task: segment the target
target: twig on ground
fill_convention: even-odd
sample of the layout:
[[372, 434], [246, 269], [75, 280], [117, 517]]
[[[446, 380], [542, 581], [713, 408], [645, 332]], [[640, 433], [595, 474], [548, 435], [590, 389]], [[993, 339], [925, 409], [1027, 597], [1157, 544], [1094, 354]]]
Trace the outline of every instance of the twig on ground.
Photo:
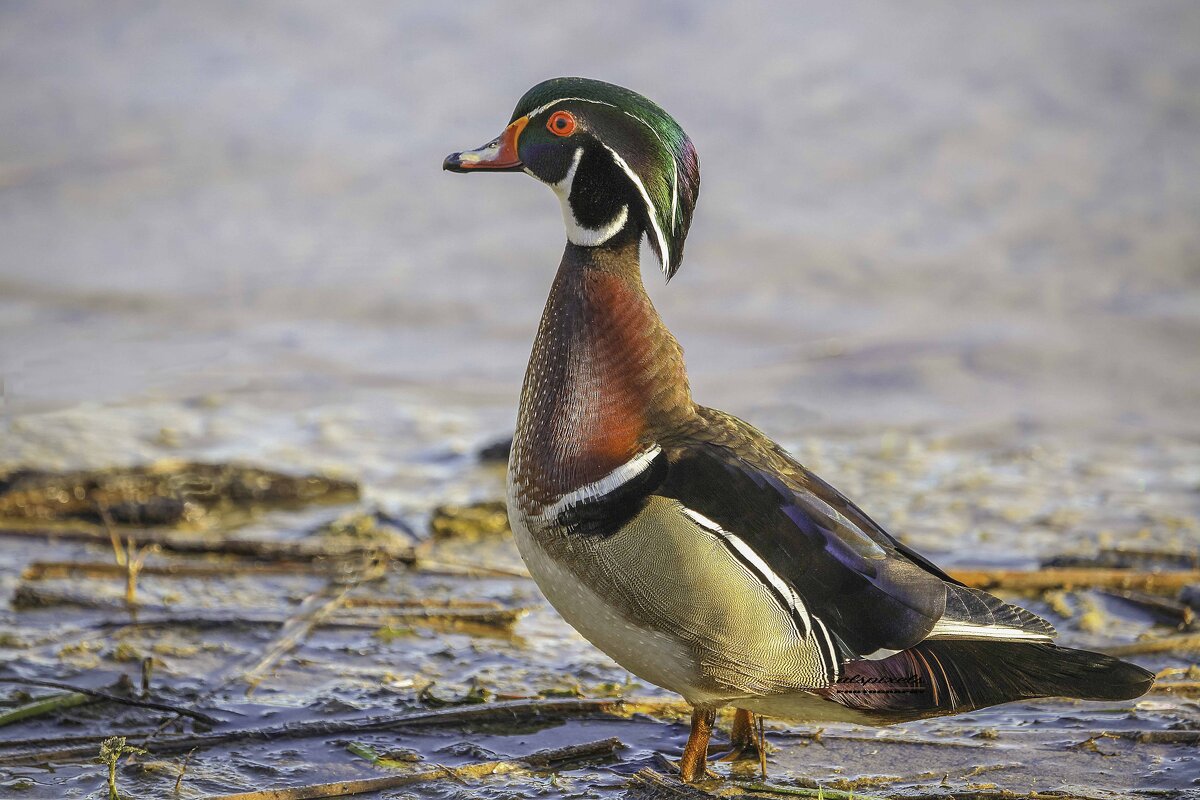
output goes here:
[[1125, 739], [1145, 744], [1186, 744], [1193, 745], [1200, 744], [1200, 730], [1148, 730], [1144, 731], [1122, 731], [1106, 732], [1106, 737]]
[[1109, 590], [1105, 589], [1098, 592], [1103, 595], [1124, 601], [1148, 612], [1158, 621], [1175, 627], [1181, 630], [1190, 630], [1195, 621], [1195, 613], [1191, 607], [1175, 600], [1130, 590]]
[[97, 502], [96, 507], [97, 513], [108, 536], [112, 547], [116, 564], [120, 567], [126, 567], [127, 554], [106, 505]]
[[1200, 582], [1200, 570], [1193, 569], [1164, 572], [1142, 572], [1120, 569], [1049, 568], [1032, 571], [1018, 570], [951, 570], [951, 576], [969, 586], [988, 590], [1003, 589], [1018, 591], [1038, 591], [1067, 588], [1103, 588], [1162, 593], [1172, 593], [1184, 586]]
[[185, 755], [179, 773], [174, 784], [173, 793], [177, 795], [180, 793], [182, 781], [184, 778], [191, 758], [195, 751], [195, 747]]
[[70, 691], [36, 699], [22, 705], [9, 709], [0, 715], [0, 727], [45, 714], [60, 710], [74, 707], [95, 701], [94, 697], [74, 691]]
[[807, 739], [815, 741], [849, 741], [876, 744], [892, 744], [912, 746], [917, 745], [924, 747], [974, 749], [991, 749], [995, 746], [986, 742], [949, 739], [909, 738], [902, 736], [875, 736], [864, 734], [859, 735], [851, 733], [832, 733], [822, 730], [816, 732], [800, 731], [787, 731], [776, 734], [791, 739]]
[[249, 684], [248, 692], [257, 686], [263, 679], [264, 673], [280, 660], [284, 655], [296, 647], [310, 634], [313, 629], [327, 619], [341, 604], [353, 586], [330, 585], [306, 598], [289, 618], [283, 622], [281, 629], [267, 646], [262, 654], [252, 664], [235, 666], [231, 673], [216, 680], [216, 690], [233, 681], [240, 680]]
[[[210, 698], [234, 681], [243, 680], [248, 684], [247, 695], [262, 681], [261, 676], [284, 655], [293, 649], [321, 622], [334, 612], [348, 594], [360, 581], [377, 579], [386, 567], [378, 562], [346, 584], [331, 582], [320, 591], [309, 596], [289, 618], [283, 621], [281, 629], [267, 645], [263, 654], [249, 664], [236, 664], [219, 675], [209, 689], [193, 702], [202, 702]], [[163, 731], [172, 720], [163, 720], [156, 732], [143, 743], [147, 744]]]
[[628, 783], [629, 792], [626, 796], [638, 800], [710, 800], [711, 795], [693, 786], [679, 782], [657, 772], [646, 766], [633, 775]]
[[[15, 740], [10, 739], [0, 740], [0, 750], [9, 751], [13, 750], [28, 751], [40, 748], [55, 747], [59, 748], [69, 745], [87, 745], [93, 747], [101, 742], [107, 736], [95, 734], [79, 734], [75, 735], [60, 735], [48, 737], [26, 738]], [[129, 738], [134, 739], [150, 735], [151, 731], [135, 731], [124, 734]], [[1, 760], [4, 755], [0, 755]]]
[[497, 760], [466, 765], [454, 768], [435, 766], [406, 774], [336, 782], [281, 789], [258, 790], [249, 792], [211, 796], [206, 800], [314, 800], [320, 798], [341, 797], [369, 793], [447, 778], [458, 779], [506, 774], [522, 769], [522, 765], [512, 761]]
[[893, 795], [894, 800], [1107, 800], [1093, 795], [1082, 795], [1054, 792], [1044, 792], [1016, 793], [1003, 789], [955, 789], [934, 793]]
[[[268, 561], [300, 562], [326, 559], [334, 560], [380, 554], [405, 563], [413, 563], [415, 556], [411, 546], [393, 546], [378, 542], [366, 544], [343, 543], [337, 546], [323, 542], [286, 542], [214, 537], [151, 529], [137, 529], [126, 533], [138, 546], [157, 544], [164, 552], [229, 555]], [[2, 527], [0, 537], [59, 539], [108, 544], [111, 540], [109, 534], [102, 530], [83, 528], [46, 528]]]
[[1193, 694], [1200, 694], [1200, 680], [1179, 680], [1175, 681], [1156, 681], [1150, 689], [1151, 693], [1192, 695]]
[[532, 579], [528, 572], [517, 568], [504, 568], [466, 563], [448, 559], [444, 557], [429, 559], [422, 553], [414, 562], [419, 571], [428, 574], [444, 574], [452, 576], [473, 577], [491, 577]]
[[220, 720], [202, 712], [182, 708], [163, 703], [136, 699], [113, 694], [106, 692], [58, 682], [14, 677], [0, 677], [0, 683], [6, 683], [59, 689], [121, 704], [180, 714], [185, 715], [209, 725], [220, 725]]
[[420, 768], [405, 774], [279, 789], [263, 790], [216, 796], [209, 800], [315, 800], [319, 798], [341, 797], [380, 791], [435, 780], [477, 778], [528, 770], [551, 770], [558, 766], [588, 758], [611, 756], [621, 744], [619, 739], [612, 738], [600, 741], [535, 752], [527, 756], [512, 759], [482, 762], [455, 767], [435, 766]]
[[378, 597], [347, 597], [343, 605], [348, 608], [390, 608], [413, 609], [502, 609], [502, 605], [494, 601], [481, 601], [450, 599], [445, 600], [431, 598], [409, 599]]
[[[318, 574], [334, 566], [312, 561], [292, 562], [281, 561], [272, 563], [260, 564], [241, 562], [205, 565], [171, 563], [160, 565], [146, 565], [141, 568], [142, 575], [175, 578], [203, 578], [254, 575]], [[123, 577], [127, 570], [122, 566], [99, 562], [33, 561], [22, 570], [21, 579], [25, 581], [35, 581], [76, 577], [92, 577], [96, 578]]]
[[[846, 791], [822, 787], [812, 788], [784, 786], [763, 782], [740, 783], [741, 787], [752, 791], [776, 795], [795, 797], [818, 798], [825, 800], [884, 800], [878, 796], [866, 795], [856, 791]], [[953, 797], [958, 800], [959, 796], [956, 792]]]
[[[362, 609], [358, 613], [338, 607], [316, 620], [316, 627], [366, 628], [370, 630], [400, 625], [417, 625], [496, 628], [505, 631], [530, 610], [526, 608], [507, 608], [496, 602], [473, 602], [449, 600], [377, 600], [348, 597], [341, 605]], [[181, 608], [177, 606], [153, 606], [141, 604], [136, 619], [128, 618], [98, 620], [82, 626], [89, 630], [134, 627], [190, 626], [197, 627], [243, 627], [265, 625], [284, 625], [288, 620], [273, 610], [259, 610], [240, 608]], [[123, 613], [129, 610], [124, 602], [72, 591], [64, 591], [23, 584], [13, 591], [12, 608], [42, 608], [52, 606], [72, 606]], [[371, 613], [372, 608], [383, 609], [385, 613]]]
[[[342, 720], [313, 720], [263, 728], [230, 730], [203, 734], [190, 734], [161, 737], [149, 744], [156, 756], [165, 755], [235, 741], [274, 741], [319, 736], [324, 737], [375, 731], [436, 726], [449, 727], [499, 723], [521, 723], [595, 715], [626, 716], [632, 712], [644, 712], [650, 705], [635, 705], [632, 709], [618, 700], [572, 699], [510, 701]], [[105, 737], [97, 737], [93, 742], [65, 747], [54, 747], [0, 755], [0, 764], [8, 766], [75, 761], [92, 757], [96, 743]]]
[[611, 737], [606, 739], [538, 751], [517, 759], [534, 769], [549, 769], [566, 764], [588, 759], [612, 756], [618, 748], [625, 747], [618, 737]]
[[[359, 613], [336, 609], [317, 620], [316, 627], [377, 629], [396, 624], [467, 625], [507, 629], [529, 610], [525, 607], [506, 608], [496, 602], [476, 603], [434, 600], [415, 601], [389, 600], [359, 602], [347, 597], [343, 605], [364, 609]], [[86, 625], [89, 629], [106, 628], [181, 626], [239, 626], [284, 625], [288, 620], [272, 611], [215, 608], [193, 609], [161, 605], [140, 605], [137, 619], [100, 620]], [[61, 591], [21, 584], [13, 593], [12, 603], [15, 608], [37, 608], [60, 605], [71, 605], [95, 610], [122, 612], [128, 610], [124, 602], [78, 592]], [[372, 614], [370, 608], [386, 609], [386, 613]]]
[[126, 590], [125, 599], [128, 606], [133, 607], [137, 605], [137, 580], [145, 565], [145, 560], [149, 555], [159, 552], [160, 548], [157, 544], [150, 544], [139, 547], [131, 536], [127, 539], [126, 554]]
[[1162, 653], [1169, 652], [1184, 652], [1200, 650], [1200, 633], [1190, 633], [1143, 640], [1129, 644], [1106, 648], [1104, 652], [1114, 656], [1123, 656]]
[[1172, 568], [1200, 568], [1200, 553], [1175, 550], [1135, 549], [1123, 548], [1102, 548], [1094, 555], [1065, 555], [1053, 557], [1042, 561], [1042, 567], [1141, 569]]

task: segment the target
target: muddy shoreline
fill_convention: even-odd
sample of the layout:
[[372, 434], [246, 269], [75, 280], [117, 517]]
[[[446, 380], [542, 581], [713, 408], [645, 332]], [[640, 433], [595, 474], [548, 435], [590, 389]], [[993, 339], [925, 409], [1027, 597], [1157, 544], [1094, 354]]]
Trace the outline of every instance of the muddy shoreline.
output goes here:
[[[34, 473], [10, 471], [0, 486], [0, 548], [6, 551], [0, 584], [10, 597], [0, 622], [3, 662], [0, 714], [29, 714], [0, 726], [0, 785], [25, 797], [101, 796], [107, 773], [94, 762], [101, 744], [115, 735], [149, 752], [120, 757], [115, 775], [124, 798], [168, 796], [205, 797], [276, 787], [359, 781], [365, 797], [390, 797], [392, 789], [469, 796], [661, 796], [674, 781], [667, 762], [686, 738], [685, 707], [653, 687], [640, 685], [564, 626], [527, 579], [495, 500], [430, 504], [423, 515], [388, 511], [353, 481], [250, 467], [173, 461], [131, 469]], [[882, 797], [985, 797], [1066, 790], [1069, 797], [1174, 796], [1192, 784], [1200, 732], [1200, 642], [1191, 605], [1200, 574], [1181, 545], [1195, 535], [1190, 490], [1178, 495], [1185, 507], [1165, 508], [1167, 466], [1148, 467], [1158, 517], [1108, 518], [1115, 544], [1099, 548], [1072, 535], [1101, 518], [1092, 498], [1103, 483], [1091, 468], [1087, 496], [1063, 495], [1049, 508], [1032, 479], [1046, 462], [1070, 470], [1049, 448], [988, 450], [970, 441], [974, 475], [949, 467], [957, 446], [922, 453], [922, 444], [895, 439], [867, 452], [844, 445], [860, 462], [863, 489], [885, 502], [898, 469], [917, 485], [969, 487], [977, 543], [955, 542], [952, 570], [1028, 604], [1058, 625], [1066, 643], [1121, 652], [1160, 673], [1159, 688], [1137, 702], [1104, 705], [1052, 700], [1024, 703], [883, 730], [769, 724], [771, 786]], [[988, 521], [1020, 528], [1043, 564], [986, 565]], [[894, 487], [914, 510], [908, 530], [953, 531], [960, 505], [933, 506]], [[721, 796], [771, 796], [753, 788], [756, 770], [737, 764], [720, 768], [727, 780], [704, 788]], [[493, 445], [459, 465], [479, 495], [497, 488]], [[578, 745], [591, 754], [535, 768], [521, 760], [540, 748]], [[466, 770], [451, 781], [429, 772], [435, 765]], [[157, 510], [190, 506], [194, 511], [165, 520]], [[197, 714], [204, 721], [161, 710], [171, 707]]]

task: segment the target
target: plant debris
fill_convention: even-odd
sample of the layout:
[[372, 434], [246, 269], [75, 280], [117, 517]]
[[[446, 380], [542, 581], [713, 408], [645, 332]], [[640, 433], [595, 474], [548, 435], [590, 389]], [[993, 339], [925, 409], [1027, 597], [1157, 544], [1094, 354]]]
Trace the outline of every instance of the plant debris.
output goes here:
[[502, 501], [485, 501], [467, 505], [443, 505], [435, 508], [430, 523], [431, 532], [436, 537], [448, 537], [472, 539], [509, 535], [511, 531], [508, 520], [506, 504]]
[[350, 481], [315, 475], [296, 476], [251, 466], [173, 461], [165, 461], [146, 466], [60, 473], [34, 470], [17, 470], [0, 477], [0, 517], [40, 522], [81, 520], [94, 523], [151, 526], [199, 525], [212, 517], [266, 509], [297, 508], [312, 504], [350, 503], [359, 500], [359, 485]]

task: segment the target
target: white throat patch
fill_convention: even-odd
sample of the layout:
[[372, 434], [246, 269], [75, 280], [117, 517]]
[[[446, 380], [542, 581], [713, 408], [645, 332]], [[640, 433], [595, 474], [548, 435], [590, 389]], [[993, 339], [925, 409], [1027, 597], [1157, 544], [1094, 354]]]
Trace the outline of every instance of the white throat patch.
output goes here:
[[549, 185], [560, 200], [567, 237], [570, 242], [579, 246], [597, 246], [603, 244], [617, 234], [625, 225], [628, 219], [628, 206], [623, 206], [609, 222], [595, 229], [582, 226], [575, 217], [569, 201], [572, 185], [583, 154], [583, 148], [576, 148], [572, 162], [565, 176], [558, 182]]

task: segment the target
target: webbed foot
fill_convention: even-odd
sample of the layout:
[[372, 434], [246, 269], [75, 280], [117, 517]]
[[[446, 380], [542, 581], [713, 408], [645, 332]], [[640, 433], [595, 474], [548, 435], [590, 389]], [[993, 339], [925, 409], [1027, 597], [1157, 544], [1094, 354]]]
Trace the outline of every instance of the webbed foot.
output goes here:
[[724, 762], [731, 762], [746, 760], [762, 761], [763, 750], [760, 745], [759, 734], [755, 726], [755, 718], [752, 712], [738, 708], [735, 713], [730, 734], [730, 749], [716, 760]]

